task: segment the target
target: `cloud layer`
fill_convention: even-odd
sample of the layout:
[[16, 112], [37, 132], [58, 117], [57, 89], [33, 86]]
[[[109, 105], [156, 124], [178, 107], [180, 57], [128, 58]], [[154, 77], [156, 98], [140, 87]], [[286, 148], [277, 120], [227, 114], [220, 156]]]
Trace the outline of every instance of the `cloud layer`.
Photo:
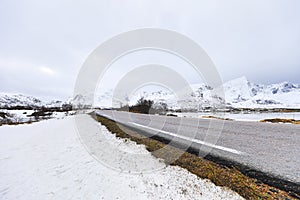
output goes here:
[[[299, 83], [300, 67], [300, 15], [299, 11], [300, 5], [299, 0], [258, 0], [240, 1], [236, 0], [184, 1], [177, 3], [171, 0], [163, 1], [91, 1], [58, 1], [36, 1], [32, 0], [20, 1], [3, 0], [0, 4], [0, 23], [1, 27], [0, 38], [0, 91], [5, 92], [20, 92], [34, 95], [64, 98], [71, 96], [76, 78], [82, 64], [92, 50], [104, 41], [117, 34], [134, 29], [148, 27], [170, 29], [186, 35], [201, 45], [214, 61], [224, 81], [244, 75], [254, 82], [263, 83], [272, 83], [284, 81]], [[191, 83], [199, 81], [189, 71], [186, 76]], [[114, 73], [122, 74], [126, 73], [126, 69], [119, 70], [116, 66]], [[117, 79], [110, 81], [116, 83]], [[109, 81], [105, 85], [109, 86]]]

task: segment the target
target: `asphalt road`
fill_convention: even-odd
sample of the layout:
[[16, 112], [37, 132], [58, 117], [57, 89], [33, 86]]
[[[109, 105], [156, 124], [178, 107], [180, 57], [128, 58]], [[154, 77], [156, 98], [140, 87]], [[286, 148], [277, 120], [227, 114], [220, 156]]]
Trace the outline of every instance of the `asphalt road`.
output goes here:
[[212, 119], [183, 118], [177, 117], [137, 114], [132, 113], [106, 110], [107, 111], [97, 111], [97, 114], [127, 125], [147, 132], [153, 134], [157, 134], [163, 137], [170, 138], [177, 137], [177, 139], [187, 142], [193, 141], [193, 146], [205, 152], [211, 150], [210, 154], [216, 156], [243, 164], [255, 169], [295, 183], [300, 183], [300, 125], [286, 124], [273, 124], [257, 122], [231, 121]]

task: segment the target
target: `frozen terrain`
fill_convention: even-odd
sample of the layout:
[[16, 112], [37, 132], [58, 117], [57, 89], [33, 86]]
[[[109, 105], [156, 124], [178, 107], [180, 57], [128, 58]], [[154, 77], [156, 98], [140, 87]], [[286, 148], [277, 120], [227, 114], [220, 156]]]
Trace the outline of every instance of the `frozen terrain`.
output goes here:
[[82, 117], [99, 127], [97, 133], [91, 133], [95, 137], [100, 134], [104, 134], [110, 144], [114, 143], [126, 150], [148, 155], [148, 164], [161, 166], [163, 169], [152, 173], [142, 173], [138, 174], [123, 173], [104, 166], [93, 158], [85, 149], [81, 143], [74, 124], [74, 116], [67, 117], [63, 119], [52, 119], [33, 124], [13, 126], [0, 126], [0, 199], [4, 200], [19, 199], [28, 199], [32, 200], [39, 199], [242, 199], [237, 194], [225, 188], [217, 187], [209, 181], [200, 179], [185, 170], [178, 167], [166, 167], [149, 153], [141, 146], [134, 143], [116, 138], [113, 134], [109, 133], [106, 128], [100, 125], [87, 115], [82, 115]]
[[179, 117], [183, 117], [202, 118], [208, 116], [213, 116], [223, 118], [227, 118], [238, 121], [259, 121], [265, 119], [281, 118], [282, 119], [291, 119], [300, 120], [300, 112], [288, 112], [284, 113], [280, 112], [272, 112], [260, 113], [256, 112], [250, 113], [237, 113], [217, 112], [190, 112], [181, 112], [183, 113], [175, 112], [170, 112], [167, 114], [173, 114], [178, 116]]
[[0, 125], [3, 124], [12, 124], [27, 123], [36, 122], [42, 120], [54, 118], [58, 119], [63, 118], [66, 116], [75, 114], [76, 113], [75, 111], [59, 112], [49, 112], [48, 111], [49, 115], [43, 116], [34, 116], [34, 113], [38, 111], [36, 110], [14, 110], [0, 109]]

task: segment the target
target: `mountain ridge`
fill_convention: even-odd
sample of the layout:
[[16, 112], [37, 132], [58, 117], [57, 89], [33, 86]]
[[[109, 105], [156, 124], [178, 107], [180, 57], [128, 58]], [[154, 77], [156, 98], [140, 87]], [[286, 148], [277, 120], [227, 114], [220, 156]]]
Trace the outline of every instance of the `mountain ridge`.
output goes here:
[[[218, 108], [222, 107], [237, 108], [300, 108], [300, 85], [287, 82], [265, 85], [267, 84], [258, 84], [250, 82], [245, 76], [225, 82], [220, 88], [213, 88], [204, 83], [194, 84], [190, 85], [191, 90], [186, 91], [185, 98], [177, 99], [175, 94], [170, 91], [161, 89], [152, 91], [146, 91], [140, 90], [129, 97], [125, 103], [118, 100], [112, 102], [114, 90], [110, 89], [97, 94], [95, 98], [95, 107], [105, 108], [116, 107], [127, 104], [132, 105], [136, 103], [138, 99], [142, 98], [152, 100], [156, 102], [166, 103], [170, 109], [180, 109], [195, 110], [209, 108]], [[30, 95], [18, 94], [0, 93], [0, 107], [5, 108], [16, 107], [16, 106], [36, 108], [41, 107], [61, 107], [65, 104], [71, 104], [74, 106], [84, 105], [87, 98], [81, 95], [77, 95], [65, 101], [54, 100], [50, 101], [44, 101]], [[220, 95], [224, 92], [224, 96]]]
[[[287, 81], [280, 83], [267, 85], [265, 84], [258, 84], [250, 82], [245, 76], [225, 82], [220, 88], [213, 88], [204, 83], [195, 84], [189, 85], [193, 91], [193, 93], [189, 95], [187, 99], [176, 100], [175, 94], [167, 90], [149, 91], [150, 92], [144, 91], [137, 92], [132, 95], [128, 104], [132, 105], [140, 98], [148, 99], [160, 102], [167, 103], [169, 108], [174, 109], [202, 109], [210, 107], [223, 107], [221, 106], [236, 108], [300, 108], [300, 85], [287, 82]], [[112, 90], [99, 95], [97, 101], [99, 102], [98, 106], [108, 105], [105, 107], [110, 107], [113, 92]], [[124, 105], [125, 101], [120, 103]], [[224, 93], [224, 96], [219, 94]]]

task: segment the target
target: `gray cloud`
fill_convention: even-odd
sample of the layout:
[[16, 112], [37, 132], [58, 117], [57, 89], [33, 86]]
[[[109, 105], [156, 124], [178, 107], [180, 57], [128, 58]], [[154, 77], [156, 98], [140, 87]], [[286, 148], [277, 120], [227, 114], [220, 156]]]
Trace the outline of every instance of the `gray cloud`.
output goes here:
[[[204, 48], [214, 61], [224, 81], [244, 75], [252, 81], [260, 83], [271, 83], [283, 81], [288, 81], [299, 83], [300, 68], [300, 29], [299, 12], [300, 2], [296, 0], [261, 0], [241, 1], [236, 0], [184, 1], [177, 3], [171, 0], [163, 1], [124, 1], [119, 0], [111, 1], [61, 1], [57, 0], [51, 1], [15, 1], [3, 0], [0, 4], [0, 68], [1, 72], [0, 85], [0, 92], [22, 92], [34, 95], [65, 98], [71, 95], [76, 77], [82, 64], [92, 50], [107, 39], [122, 32], [143, 27], [150, 27], [170, 29], [186, 35], [196, 41]], [[188, 75], [190, 82], [197, 82], [196, 77]], [[47, 73], [43, 67], [50, 69], [53, 73]], [[116, 69], [115, 73], [123, 74]]]

